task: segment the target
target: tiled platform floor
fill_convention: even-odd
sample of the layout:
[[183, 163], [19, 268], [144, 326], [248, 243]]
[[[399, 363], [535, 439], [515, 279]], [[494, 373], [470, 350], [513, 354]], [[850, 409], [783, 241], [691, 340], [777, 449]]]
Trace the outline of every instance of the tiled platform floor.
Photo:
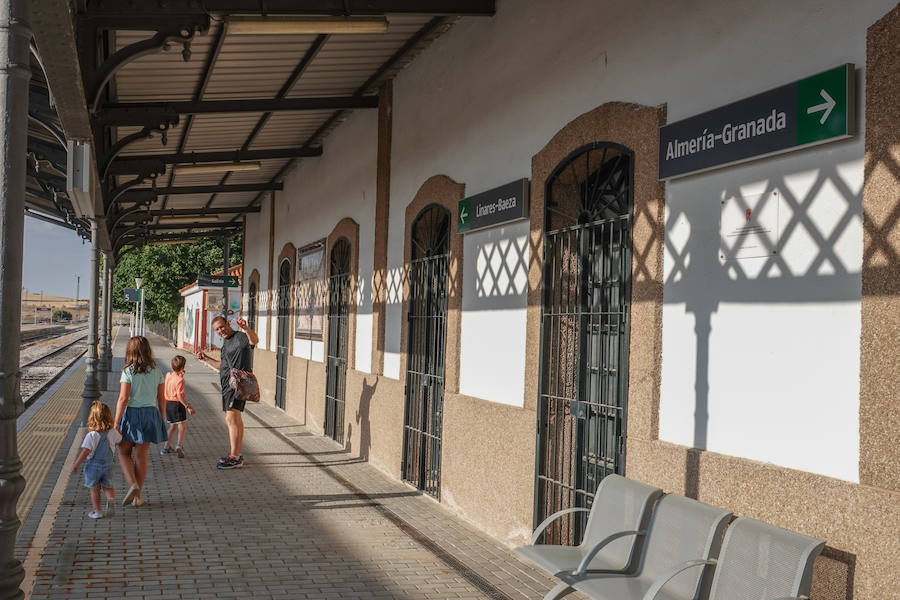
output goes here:
[[[350, 459], [336, 443], [313, 434], [277, 408], [262, 404], [250, 407], [245, 414], [245, 469], [217, 471], [215, 461], [228, 447], [216, 373], [189, 357], [187, 379], [190, 398], [198, 413], [189, 419], [185, 458], [159, 455], [159, 446], [152, 446], [150, 467], [144, 495], [150, 505], [140, 508], [118, 506], [116, 516], [95, 521], [86, 517], [91, 504], [80, 474], [71, 476], [68, 470], [84, 432], [71, 432], [52, 454], [56, 457], [20, 533], [19, 558], [25, 562], [27, 578], [23, 589], [34, 598], [140, 598], [144, 599], [319, 598], [479, 598], [512, 599], [541, 598], [555, 583], [502, 545], [402, 483], [393, 480], [363, 462]], [[166, 367], [175, 350], [160, 338], [152, 338], [156, 360]], [[117, 338], [115, 368], [121, 369], [125, 331]], [[124, 491], [123, 480], [116, 465], [115, 482], [120, 496]], [[105, 392], [104, 401], [114, 405], [116, 392]], [[114, 369], [108, 388], [115, 389], [119, 377]], [[73, 394], [64, 382], [55, 393]], [[29, 443], [23, 428], [20, 444]]]

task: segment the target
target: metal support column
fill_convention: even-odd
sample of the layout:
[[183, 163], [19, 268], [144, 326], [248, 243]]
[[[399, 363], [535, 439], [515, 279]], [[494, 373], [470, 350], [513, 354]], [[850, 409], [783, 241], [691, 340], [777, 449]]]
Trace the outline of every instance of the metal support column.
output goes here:
[[110, 289], [109, 282], [110, 278], [109, 255], [104, 252], [103, 263], [103, 288], [102, 292], [103, 300], [100, 324], [98, 359], [98, 379], [101, 392], [107, 391], [109, 366], [108, 359], [108, 339], [107, 335], [108, 319], [108, 312], [111, 308], [110, 299]]
[[98, 357], [98, 299], [99, 277], [98, 260], [99, 256], [98, 243], [98, 222], [92, 218], [91, 223], [91, 257], [89, 318], [88, 325], [88, 337], [86, 357], [86, 377], [82, 395], [83, 399], [81, 421], [82, 425], [86, 425], [91, 403], [99, 399], [101, 394], [97, 375]]
[[21, 473], [22, 464], [18, 454], [16, 420], [24, 409], [19, 390], [19, 352], [21, 313], [22, 270], [28, 110], [28, 90], [30, 75], [31, 5], [29, 0], [0, 0], [0, 103], [4, 118], [0, 120], [0, 153], [5, 158], [0, 163], [0, 600], [19, 600], [25, 596], [19, 587], [24, 578], [24, 566], [15, 558], [15, 539], [20, 523], [16, 513], [16, 503], [26, 484]]
[[113, 371], [112, 362], [113, 354], [112, 350], [113, 304], [113, 297], [115, 260], [111, 251], [106, 254], [109, 266], [108, 270], [109, 276], [108, 290], [109, 294], [109, 309], [107, 312], [107, 320], [106, 335], [107, 339], [105, 364], [107, 371]]

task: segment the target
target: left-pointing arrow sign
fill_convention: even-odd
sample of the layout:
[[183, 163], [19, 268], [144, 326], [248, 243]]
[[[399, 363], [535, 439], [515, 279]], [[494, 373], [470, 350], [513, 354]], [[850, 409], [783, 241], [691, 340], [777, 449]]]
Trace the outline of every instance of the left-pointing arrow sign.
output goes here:
[[824, 124], [828, 117], [830, 115], [836, 104], [835, 100], [823, 89], [819, 91], [821, 96], [825, 101], [824, 103], [809, 107], [807, 110], [807, 114], [813, 114], [817, 112], [824, 111], [824, 112], [820, 120], [820, 124]]

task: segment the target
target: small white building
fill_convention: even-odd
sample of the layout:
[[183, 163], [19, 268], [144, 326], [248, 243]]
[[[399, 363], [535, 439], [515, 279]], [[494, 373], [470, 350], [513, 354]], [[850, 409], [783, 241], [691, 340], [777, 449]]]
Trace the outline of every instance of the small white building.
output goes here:
[[[212, 319], [223, 314], [223, 287], [197, 280], [179, 290], [183, 298], [184, 308], [179, 322], [178, 347], [195, 352], [202, 350], [221, 348], [222, 338], [213, 331], [211, 324]], [[241, 294], [240, 279], [242, 272], [242, 265], [236, 265], [229, 269], [228, 275], [238, 277], [239, 286], [228, 287], [228, 320], [233, 321], [241, 315]], [[223, 270], [213, 274], [213, 278], [223, 276]]]

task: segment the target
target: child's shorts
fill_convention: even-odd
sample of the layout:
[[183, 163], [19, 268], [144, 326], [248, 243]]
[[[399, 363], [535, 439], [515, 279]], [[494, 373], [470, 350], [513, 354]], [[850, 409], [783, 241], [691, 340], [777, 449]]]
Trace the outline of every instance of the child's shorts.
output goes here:
[[84, 468], [84, 485], [88, 488], [94, 488], [100, 486], [104, 488], [112, 488], [110, 468], [109, 464], [91, 464], [89, 461]]
[[176, 424], [185, 422], [187, 418], [187, 412], [185, 406], [179, 402], [166, 402], [166, 419], [169, 424]]

